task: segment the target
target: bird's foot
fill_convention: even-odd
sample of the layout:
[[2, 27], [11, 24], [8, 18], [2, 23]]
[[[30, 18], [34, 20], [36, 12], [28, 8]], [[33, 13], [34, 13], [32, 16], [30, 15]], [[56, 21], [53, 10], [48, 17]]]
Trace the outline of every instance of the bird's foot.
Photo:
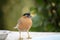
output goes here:
[[32, 37], [27, 37], [27, 39], [32, 39]]
[[23, 40], [24, 39], [20, 37], [19, 40]]

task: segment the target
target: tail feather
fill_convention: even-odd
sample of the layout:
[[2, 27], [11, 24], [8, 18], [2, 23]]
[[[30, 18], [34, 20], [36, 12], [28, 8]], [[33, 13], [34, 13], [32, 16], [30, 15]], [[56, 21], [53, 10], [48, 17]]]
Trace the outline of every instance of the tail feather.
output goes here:
[[17, 29], [17, 27], [14, 27], [14, 29]]
[[17, 29], [19, 25], [18, 24], [13, 28], [16, 29]]

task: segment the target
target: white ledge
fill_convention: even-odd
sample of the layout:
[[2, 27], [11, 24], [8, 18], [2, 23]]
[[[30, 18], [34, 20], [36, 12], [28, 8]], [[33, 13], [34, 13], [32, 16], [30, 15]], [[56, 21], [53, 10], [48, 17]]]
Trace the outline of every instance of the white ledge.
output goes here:
[[[31, 40], [60, 40], [60, 33], [55, 33], [57, 32], [53, 33], [55, 32], [29, 32], [31, 37], [33, 38], [29, 40]], [[6, 39], [7, 40], [18, 40], [19, 38], [19, 32], [11, 32]], [[27, 38], [27, 33], [26, 32], [22, 32], [22, 38], [23, 36], [24, 40], [28, 40], [29, 39], [25, 39]]]
[[[32, 37], [32, 39], [28, 39], [31, 40], [60, 40], [60, 33], [58, 32], [59, 33], [53, 32], [29, 32], [31, 37]], [[7, 35], [6, 40], [18, 40], [19, 38], [19, 32], [12, 31]], [[27, 38], [27, 33], [26, 32], [22, 32], [22, 36], [24, 39], [22, 40], [28, 40]], [[5, 32], [3, 32], [0, 30], [0, 40], [1, 40], [2, 37], [3, 39], [4, 35], [1, 34], [2, 33], [6, 34], [5, 31], [6, 30], [2, 30]], [[8, 30], [7, 33], [9, 32]], [[1, 37], [1, 35], [2, 35], [2, 36]]]

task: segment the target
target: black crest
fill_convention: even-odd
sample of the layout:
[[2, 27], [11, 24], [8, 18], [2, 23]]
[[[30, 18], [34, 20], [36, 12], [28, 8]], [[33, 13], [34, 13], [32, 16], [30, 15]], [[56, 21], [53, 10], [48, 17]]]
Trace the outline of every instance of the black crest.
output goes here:
[[23, 14], [23, 16], [27, 15], [30, 16], [30, 13], [27, 13]]

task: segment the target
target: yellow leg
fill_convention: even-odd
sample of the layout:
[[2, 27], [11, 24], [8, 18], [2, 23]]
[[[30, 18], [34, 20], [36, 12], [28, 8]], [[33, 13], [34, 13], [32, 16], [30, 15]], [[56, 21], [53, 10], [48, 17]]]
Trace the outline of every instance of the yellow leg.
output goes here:
[[27, 33], [28, 35], [28, 39], [32, 39], [31, 38], [28, 31]]
[[20, 35], [19, 40], [23, 40], [24, 39], [20, 36], [22, 36], [20, 31], [19, 33]]

